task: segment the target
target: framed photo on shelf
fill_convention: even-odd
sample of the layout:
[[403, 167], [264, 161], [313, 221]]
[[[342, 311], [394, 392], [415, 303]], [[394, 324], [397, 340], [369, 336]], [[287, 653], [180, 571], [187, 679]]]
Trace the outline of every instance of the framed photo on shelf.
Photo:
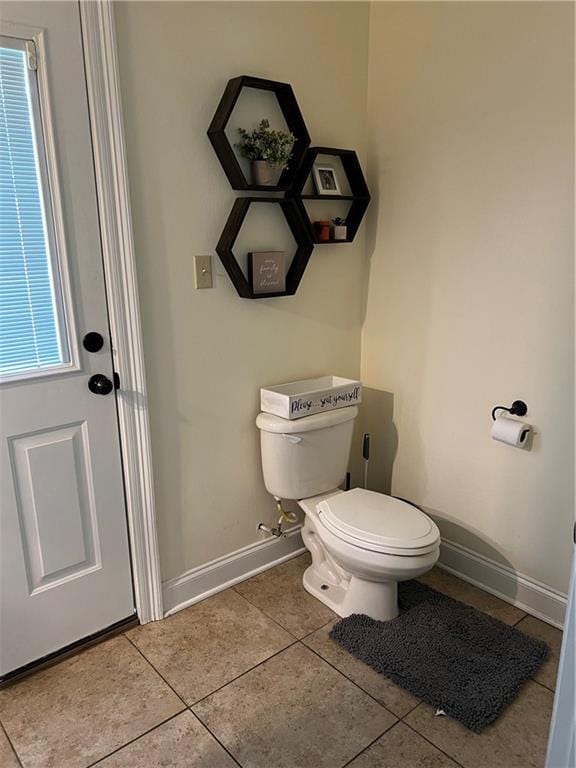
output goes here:
[[313, 167], [313, 176], [316, 189], [318, 195], [341, 195], [341, 192], [336, 172], [334, 168], [328, 165], [315, 163]]
[[283, 293], [286, 289], [286, 265], [285, 252], [281, 251], [272, 251], [268, 252], [252, 252], [248, 253], [248, 266], [249, 280], [251, 289], [254, 294]]

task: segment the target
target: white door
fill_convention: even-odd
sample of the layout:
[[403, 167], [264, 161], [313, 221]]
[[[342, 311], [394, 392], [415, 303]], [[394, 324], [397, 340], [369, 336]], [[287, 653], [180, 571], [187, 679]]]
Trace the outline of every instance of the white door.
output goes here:
[[[546, 768], [574, 768], [576, 764], [576, 583], [576, 556], [573, 555], [572, 568], [561, 653], [554, 705], [546, 761]], [[574, 531], [576, 541], [576, 525]]]
[[[133, 615], [134, 607], [112, 363], [105, 295], [78, 3], [74, 2], [3, 2], [0, 7], [0, 646], [0, 677]], [[82, 340], [89, 332], [102, 336], [104, 346], [98, 351], [87, 351]]]

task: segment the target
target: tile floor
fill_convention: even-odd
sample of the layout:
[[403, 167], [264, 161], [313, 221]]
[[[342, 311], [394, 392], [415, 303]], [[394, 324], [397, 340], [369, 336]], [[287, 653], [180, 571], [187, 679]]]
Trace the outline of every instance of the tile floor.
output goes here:
[[496, 723], [477, 736], [445, 717], [436, 717], [432, 709], [348, 655], [328, 638], [335, 615], [303, 590], [300, 579], [309, 559], [305, 554], [164, 620], [131, 630], [10, 687], [0, 691], [0, 768], [200, 768], [449, 768], [539, 768], [543, 766], [561, 637], [561, 632], [486, 593], [440, 571], [433, 571], [423, 579], [430, 585], [547, 641], [553, 650], [550, 659]]

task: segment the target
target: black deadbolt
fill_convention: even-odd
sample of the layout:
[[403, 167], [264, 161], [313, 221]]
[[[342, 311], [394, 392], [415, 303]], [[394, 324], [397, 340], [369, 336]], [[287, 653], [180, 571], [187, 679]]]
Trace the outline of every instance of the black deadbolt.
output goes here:
[[95, 374], [89, 379], [88, 386], [89, 389], [92, 393], [100, 395], [108, 395], [114, 388], [114, 384], [108, 377], [103, 374]]
[[104, 338], [100, 333], [96, 332], [89, 332], [84, 336], [83, 341], [83, 346], [87, 351], [92, 353], [97, 352], [101, 350], [104, 344]]

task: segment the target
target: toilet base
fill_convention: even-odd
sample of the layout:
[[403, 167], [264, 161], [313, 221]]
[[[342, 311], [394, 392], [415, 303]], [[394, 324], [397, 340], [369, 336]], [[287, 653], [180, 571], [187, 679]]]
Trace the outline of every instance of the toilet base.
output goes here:
[[431, 551], [408, 556], [388, 554], [362, 549], [338, 538], [321, 523], [317, 510], [318, 502], [327, 495], [299, 501], [299, 504], [306, 514], [302, 531], [303, 543], [311, 554], [312, 564], [304, 573], [303, 584], [306, 590], [341, 617], [357, 614], [367, 615], [377, 620], [388, 621], [398, 616], [398, 582], [417, 578], [431, 569], [439, 558], [439, 545]]
[[335, 580], [323, 580], [311, 564], [306, 570], [303, 576], [303, 585], [310, 594], [326, 605], [338, 615], [344, 617], [354, 614], [365, 614], [377, 620], [387, 621], [398, 617], [397, 582], [393, 581], [377, 582], [364, 580], [352, 575], [349, 579]]

